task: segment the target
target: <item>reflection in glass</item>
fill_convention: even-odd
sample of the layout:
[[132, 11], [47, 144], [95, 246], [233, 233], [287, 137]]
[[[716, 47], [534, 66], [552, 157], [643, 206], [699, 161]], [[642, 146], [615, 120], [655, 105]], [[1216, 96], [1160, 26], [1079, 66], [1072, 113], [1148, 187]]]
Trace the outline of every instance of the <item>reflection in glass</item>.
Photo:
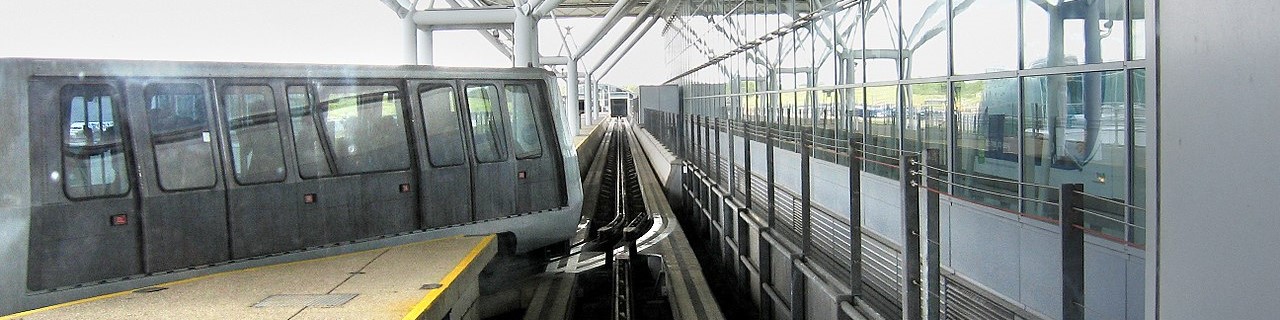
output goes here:
[[1018, 51], [1018, 23], [1017, 2], [1009, 0], [952, 0], [953, 30], [953, 61], [955, 74], [972, 74], [996, 71], [1012, 70], [1017, 67]]
[[127, 175], [125, 149], [120, 132], [121, 128], [116, 125], [114, 115], [118, 113], [114, 104], [116, 89], [107, 85], [70, 85], [63, 88], [61, 93], [62, 117], [62, 133], [63, 181], [66, 194], [70, 198], [87, 198], [103, 196], [114, 196], [127, 194], [129, 189], [129, 173]]
[[954, 194], [958, 196], [975, 202], [1013, 211], [1018, 209], [1017, 195], [1018, 163], [1018, 84], [1016, 78], [955, 82], [952, 89], [955, 118], [955, 143], [952, 147], [956, 172]]
[[898, 86], [892, 86], [870, 87], [866, 88], [865, 107], [862, 111], [867, 123], [865, 155], [866, 162], [864, 166], [865, 171], [897, 180], [898, 174], [897, 166], [900, 158], [898, 136], [900, 127], [898, 121], [901, 109], [898, 102]]
[[1058, 191], [1045, 188], [1066, 183], [1083, 183], [1085, 192], [1093, 196], [1084, 198], [1083, 204], [1089, 212], [1085, 214], [1085, 226], [1106, 233], [1119, 236], [1124, 236], [1124, 208], [1099, 201], [1095, 197], [1124, 202], [1127, 185], [1127, 145], [1128, 109], [1125, 101], [1126, 81], [1124, 72], [1114, 71], [1032, 77], [1023, 78], [1024, 96], [1022, 123], [1023, 142], [1022, 155], [1024, 180], [1030, 184], [1024, 188], [1024, 196], [1038, 201], [1026, 201], [1024, 212], [1057, 219], [1058, 206], [1042, 203], [1058, 201]]
[[306, 86], [290, 86], [286, 88], [289, 107], [300, 177], [309, 178], [328, 176], [332, 174], [331, 165], [331, 150], [327, 140], [321, 141], [319, 134], [320, 130], [315, 119], [315, 111], [311, 104], [311, 96], [309, 90]]
[[154, 147], [155, 158], [160, 187], [165, 190], [179, 190], [212, 187], [216, 180], [213, 168], [212, 143], [208, 123], [207, 110], [203, 88], [194, 84], [160, 84], [148, 86], [146, 90], [147, 111], [151, 142]]
[[946, 161], [948, 133], [947, 128], [947, 83], [927, 83], [907, 86], [905, 95], [906, 103], [904, 108], [905, 112], [904, 135], [904, 150], [924, 154], [927, 149], [936, 150], [938, 158], [930, 162], [929, 166], [944, 169], [948, 168]]
[[539, 157], [542, 153], [542, 148], [533, 107], [533, 101], [528, 86], [522, 85], [505, 85], [507, 96], [507, 109], [515, 134], [514, 134], [517, 158], [523, 159]]
[[921, 78], [943, 76], [948, 74], [947, 39], [947, 0], [922, 0], [918, 1], [902, 1], [903, 37], [903, 69], [907, 78]]
[[[1147, 194], [1146, 190], [1147, 172], [1148, 131], [1146, 93], [1146, 74], [1145, 69], [1135, 69], [1130, 74], [1130, 99], [1131, 105], [1130, 112], [1130, 156], [1131, 162], [1129, 203], [1139, 208], [1146, 208]], [[1145, 229], [1140, 227], [1146, 227], [1146, 209], [1137, 209], [1131, 208], [1130, 223], [1140, 228], [1132, 228], [1129, 241], [1140, 244], [1144, 244], [1146, 238]]]
[[1126, 0], [1103, 0], [1081, 1], [1045, 0], [1023, 0], [1024, 27], [1024, 68], [1034, 68], [1120, 61], [1124, 59], [1126, 17], [1124, 10]]
[[395, 86], [373, 85], [342, 85], [338, 86], [320, 86], [317, 90], [318, 101], [317, 106], [325, 132], [322, 138], [326, 139], [337, 174], [350, 174], [407, 169], [409, 164], [407, 139], [401, 115], [401, 101], [399, 89]]
[[460, 125], [460, 115], [454, 89], [451, 85], [443, 84], [426, 84], [418, 88], [423, 115], [425, 120], [428, 157], [433, 166], [442, 167], [460, 165], [464, 163], [466, 159], [462, 132]]
[[899, 80], [898, 61], [900, 57], [900, 35], [898, 21], [899, 16], [898, 1], [882, 0], [876, 0], [866, 3], [867, 17], [865, 23], [866, 33], [864, 57], [864, 68], [867, 82]]
[[284, 161], [275, 110], [273, 94], [269, 86], [228, 86], [223, 89], [222, 98], [224, 110], [228, 127], [235, 179], [242, 184], [249, 184], [276, 181], [282, 181], [285, 177]]
[[1130, 25], [1131, 29], [1131, 39], [1130, 43], [1132, 60], [1140, 60], [1145, 59], [1146, 49], [1146, 31], [1145, 8], [1145, 0], [1129, 0]]
[[496, 107], [500, 107], [497, 87], [490, 84], [482, 85], [468, 85], [466, 89], [472, 134], [476, 157], [478, 162], [498, 162], [506, 159], [506, 148], [501, 129], [501, 117]]

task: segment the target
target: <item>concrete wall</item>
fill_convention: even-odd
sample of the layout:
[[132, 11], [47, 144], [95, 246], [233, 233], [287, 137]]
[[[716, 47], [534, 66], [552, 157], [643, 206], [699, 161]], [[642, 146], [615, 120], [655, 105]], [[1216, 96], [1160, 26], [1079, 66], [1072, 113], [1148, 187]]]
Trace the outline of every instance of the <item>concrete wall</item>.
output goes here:
[[1149, 227], [1158, 229], [1157, 265], [1147, 265], [1158, 269], [1158, 288], [1154, 306], [1160, 319], [1274, 319], [1280, 312], [1280, 304], [1275, 303], [1280, 285], [1280, 229], [1280, 172], [1273, 161], [1280, 157], [1280, 111], [1275, 98], [1280, 85], [1280, 61], [1275, 58], [1280, 49], [1280, 2], [1230, 0], [1210, 2], [1182, 0], [1158, 2], [1159, 29], [1157, 91], [1159, 143], [1157, 218], [1149, 220]]

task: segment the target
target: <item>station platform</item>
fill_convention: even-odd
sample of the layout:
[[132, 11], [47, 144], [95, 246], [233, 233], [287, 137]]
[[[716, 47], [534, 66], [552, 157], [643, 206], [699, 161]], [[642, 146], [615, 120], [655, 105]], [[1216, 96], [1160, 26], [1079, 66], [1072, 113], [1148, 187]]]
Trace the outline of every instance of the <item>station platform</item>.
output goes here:
[[1, 317], [0, 320], [33, 319], [432, 319], [477, 319], [472, 307], [479, 295], [478, 275], [496, 254], [496, 236], [457, 236], [322, 258], [220, 273], [75, 301]]

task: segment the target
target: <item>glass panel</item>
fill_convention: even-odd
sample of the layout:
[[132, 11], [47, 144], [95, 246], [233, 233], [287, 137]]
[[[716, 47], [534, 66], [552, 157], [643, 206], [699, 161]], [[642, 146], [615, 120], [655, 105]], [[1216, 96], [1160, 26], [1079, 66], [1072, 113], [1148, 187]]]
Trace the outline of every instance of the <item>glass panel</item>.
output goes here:
[[1130, 41], [1132, 60], [1140, 60], [1145, 59], [1146, 47], [1146, 32], [1145, 9], [1145, 4], [1146, 0], [1129, 0], [1129, 7], [1131, 34], [1131, 43]]
[[[1130, 196], [1129, 203], [1140, 208], [1145, 208], [1147, 199], [1147, 150], [1148, 142], [1146, 92], [1146, 76], [1144, 68], [1131, 71], [1130, 85], [1131, 117], [1130, 136], [1131, 142], [1130, 157], [1131, 161], [1130, 184]], [[1144, 228], [1146, 214], [1145, 209], [1131, 209], [1130, 223]], [[1135, 228], [1131, 233], [1130, 241], [1139, 244], [1145, 244], [1145, 233], [1144, 229]]]
[[419, 87], [419, 94], [426, 124], [426, 133], [429, 158], [433, 166], [440, 167], [459, 165], [463, 164], [466, 159], [462, 134], [459, 122], [460, 116], [454, 88], [450, 85], [444, 84], [429, 84]]
[[401, 101], [399, 90], [394, 86], [357, 85], [359, 86], [320, 86], [317, 90], [318, 101], [317, 108], [324, 130], [324, 137], [331, 147], [333, 163], [337, 174], [350, 174], [407, 169], [409, 164], [408, 145], [401, 113]]
[[953, 29], [953, 63], [955, 74], [972, 74], [996, 71], [1012, 70], [1016, 68], [1018, 59], [1018, 23], [1017, 2], [1012, 0], [952, 0]]
[[898, 1], [882, 0], [877, 0], [867, 3], [867, 18], [865, 23], [866, 33], [864, 59], [866, 82], [899, 80], [898, 60], [900, 56], [900, 41]]
[[1126, 0], [1103, 0], [1081, 1], [1047, 0], [1023, 0], [1024, 56], [1024, 68], [1049, 67], [1118, 61], [1124, 60], [1125, 55], [1126, 23], [1124, 9]]
[[903, 47], [905, 60], [903, 67], [907, 78], [921, 78], [943, 76], [948, 74], [947, 31], [947, 0], [917, 1], [902, 1], [903, 32], [904, 42]]
[[865, 154], [867, 162], [864, 167], [865, 171], [890, 178], [897, 179], [898, 175], [897, 166], [900, 156], [899, 133], [900, 127], [898, 119], [900, 108], [898, 97], [898, 86], [870, 87], [866, 88], [866, 104], [864, 115], [867, 119], [866, 143]]
[[330, 145], [327, 140], [321, 141], [319, 134], [320, 130], [314, 118], [314, 109], [311, 105], [311, 97], [307, 86], [289, 86], [287, 90], [293, 133], [298, 162], [300, 176], [304, 178], [310, 178], [328, 176], [332, 174], [331, 165], [332, 154]]
[[482, 162], [499, 162], [506, 159], [506, 148], [501, 129], [501, 116], [495, 107], [499, 105], [498, 89], [495, 85], [489, 84], [481, 85], [467, 85], [466, 90], [473, 142], [475, 149], [477, 161]]
[[63, 107], [62, 120], [62, 134], [63, 181], [66, 194], [70, 199], [106, 196], [115, 196], [127, 194], [129, 190], [129, 175], [127, 171], [126, 150], [120, 132], [122, 128], [117, 126], [114, 117], [117, 111], [114, 101], [117, 92], [113, 87], [106, 85], [70, 85], [62, 88], [60, 102]]
[[972, 201], [1013, 211], [1018, 210], [1017, 190], [1018, 168], [1018, 83], [1015, 78], [956, 82], [953, 86], [953, 105], [955, 117], [955, 144], [952, 151], [956, 175], [953, 180], [955, 184], [954, 194]]
[[[1126, 76], [1123, 71], [1114, 71], [1032, 77], [1024, 78], [1024, 95], [1022, 128], [1024, 145], [1022, 149], [1024, 180], [1032, 185], [1025, 186], [1024, 197], [1055, 203], [1058, 199], [1057, 191], [1038, 186], [1058, 186], [1064, 183], [1083, 183], [1087, 196], [1082, 204], [1086, 209], [1084, 226], [1124, 239], [1124, 207], [1100, 201], [1099, 197], [1123, 203], [1126, 197], [1128, 160], [1127, 156], [1128, 110], [1125, 98]], [[1026, 213], [1056, 218], [1058, 207], [1037, 201], [1028, 201], [1023, 208]]]
[[517, 158], [523, 159], [541, 157], [542, 149], [534, 108], [533, 99], [530, 94], [529, 89], [526, 85], [509, 85], [505, 87], [507, 95], [507, 111], [515, 132], [514, 136]]
[[162, 84], [148, 86], [146, 90], [147, 112], [149, 118], [151, 141], [155, 149], [155, 156], [160, 187], [165, 190], [179, 190], [212, 187], [216, 180], [214, 169], [211, 137], [208, 124], [207, 110], [203, 88], [194, 84]]
[[946, 160], [948, 134], [946, 118], [947, 114], [947, 83], [928, 83], [907, 86], [905, 95], [906, 101], [905, 109], [904, 138], [904, 150], [923, 153], [927, 149], [937, 150], [939, 158], [928, 165], [943, 169], [947, 169]]
[[866, 120], [865, 89], [858, 86], [858, 88], [845, 89], [846, 113], [847, 114], [845, 127], [852, 139], [855, 150], [853, 156], [857, 158], [853, 161], [860, 161], [865, 157], [866, 125]]
[[847, 9], [840, 11], [837, 26], [837, 34], [841, 37], [843, 41], [839, 41], [841, 49], [842, 84], [847, 84], [860, 83], [864, 82], [864, 78], [861, 73], [859, 65], [862, 63], [862, 59], [856, 57], [855, 52], [862, 50], [864, 46], [863, 42], [864, 32], [862, 24], [863, 12], [862, 14], [863, 2], [859, 1]]
[[222, 100], [227, 123], [235, 178], [240, 184], [249, 184], [276, 181], [282, 181], [285, 177], [285, 170], [278, 126], [272, 90], [267, 86], [229, 86], [224, 88]]

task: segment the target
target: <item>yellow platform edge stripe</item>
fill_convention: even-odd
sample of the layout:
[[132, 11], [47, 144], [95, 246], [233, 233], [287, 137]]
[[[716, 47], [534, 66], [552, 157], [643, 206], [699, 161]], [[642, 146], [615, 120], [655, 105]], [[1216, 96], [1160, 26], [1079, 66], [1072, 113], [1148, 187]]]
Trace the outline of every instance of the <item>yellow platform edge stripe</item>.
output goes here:
[[[300, 264], [334, 259], [379, 250], [388, 250], [397, 247], [461, 238], [466, 235], [456, 235], [424, 241], [388, 247], [365, 250], [318, 258], [267, 265], [210, 274], [141, 287], [166, 287], [216, 277], [246, 272], [262, 270]], [[4, 316], [0, 316], [0, 320], [16, 320], [24, 317], [65, 307], [126, 295], [140, 288], [135, 288], [114, 293], [106, 294], [57, 304], [21, 312]], [[467, 262], [474, 257], [468, 257]]]
[[486, 236], [475, 246], [471, 250], [441, 281], [441, 287], [428, 292], [402, 319], [407, 320], [415, 320], [428, 310], [439, 296], [448, 289], [457, 277], [461, 275], [497, 236], [491, 234]]

